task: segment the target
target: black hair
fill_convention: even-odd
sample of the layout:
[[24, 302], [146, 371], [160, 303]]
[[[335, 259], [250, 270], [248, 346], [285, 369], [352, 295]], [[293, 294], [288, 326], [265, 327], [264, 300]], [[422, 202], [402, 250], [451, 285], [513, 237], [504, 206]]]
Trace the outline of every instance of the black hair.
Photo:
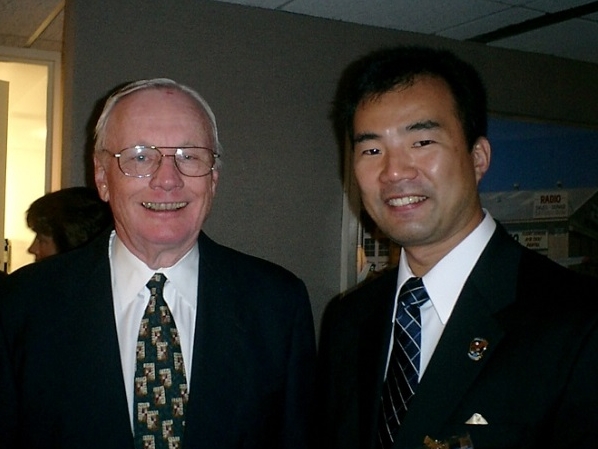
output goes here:
[[485, 87], [477, 71], [470, 65], [451, 52], [446, 50], [415, 46], [406, 46], [382, 49], [371, 53], [351, 64], [345, 71], [339, 83], [333, 107], [332, 116], [339, 138], [343, 139], [347, 134], [352, 143], [354, 114], [357, 108], [362, 102], [376, 97], [400, 87], [407, 87], [415, 83], [420, 76], [428, 76], [444, 80], [449, 87], [454, 99], [457, 112], [470, 150], [478, 138], [487, 136], [487, 100]]
[[47, 194], [34, 201], [30, 206], [26, 214], [27, 225], [36, 233], [52, 237], [58, 253], [69, 251], [86, 243], [114, 222], [108, 204], [100, 199], [96, 190], [88, 187], [71, 187]]

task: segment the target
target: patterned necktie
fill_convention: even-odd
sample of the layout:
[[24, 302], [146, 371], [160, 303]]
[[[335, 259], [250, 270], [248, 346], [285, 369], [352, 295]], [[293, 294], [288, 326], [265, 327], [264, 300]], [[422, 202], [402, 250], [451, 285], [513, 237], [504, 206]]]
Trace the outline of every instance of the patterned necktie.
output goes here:
[[150, 292], [150, 298], [140, 326], [136, 354], [137, 363], [134, 390], [134, 428], [136, 449], [181, 449], [185, 424], [185, 406], [188, 400], [187, 385], [179, 337], [174, 320], [163, 296], [163, 288], [167, 278], [162, 273], [156, 273], [146, 285]]
[[421, 278], [412, 277], [404, 284], [399, 295], [397, 315], [395, 319], [393, 348], [390, 356], [387, 377], [383, 387], [378, 430], [378, 447], [385, 449], [391, 447], [395, 436], [408, 408], [408, 402], [413, 396], [418, 383], [420, 362], [421, 327], [420, 306], [429, 299]]

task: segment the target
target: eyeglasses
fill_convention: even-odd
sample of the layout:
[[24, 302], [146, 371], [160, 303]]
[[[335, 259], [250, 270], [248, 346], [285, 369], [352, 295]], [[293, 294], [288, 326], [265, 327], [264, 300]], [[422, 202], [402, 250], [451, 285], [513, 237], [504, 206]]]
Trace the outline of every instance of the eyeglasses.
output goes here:
[[[149, 177], [155, 173], [159, 168], [164, 157], [172, 157], [176, 167], [181, 174], [190, 177], [203, 177], [213, 172], [216, 159], [221, 156], [209, 148], [199, 147], [162, 147], [139, 145], [132, 147], [126, 148], [117, 153], [112, 153], [106, 149], [105, 151], [117, 159], [120, 170], [126, 176], [140, 178]], [[159, 150], [175, 150], [174, 154], [164, 154]]]

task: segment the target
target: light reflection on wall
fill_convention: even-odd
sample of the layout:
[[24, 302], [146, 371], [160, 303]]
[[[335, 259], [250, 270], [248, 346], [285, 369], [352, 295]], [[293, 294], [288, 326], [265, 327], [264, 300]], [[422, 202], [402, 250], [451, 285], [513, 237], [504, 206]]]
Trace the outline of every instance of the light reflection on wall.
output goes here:
[[11, 241], [10, 272], [33, 261], [34, 257], [26, 252], [35, 234], [26, 225], [25, 214], [30, 204], [45, 193], [46, 179], [47, 94], [48, 78], [48, 67], [43, 65], [9, 62], [0, 62], [0, 79], [9, 81], [9, 113], [7, 143], [7, 158], [5, 218], [5, 237]]

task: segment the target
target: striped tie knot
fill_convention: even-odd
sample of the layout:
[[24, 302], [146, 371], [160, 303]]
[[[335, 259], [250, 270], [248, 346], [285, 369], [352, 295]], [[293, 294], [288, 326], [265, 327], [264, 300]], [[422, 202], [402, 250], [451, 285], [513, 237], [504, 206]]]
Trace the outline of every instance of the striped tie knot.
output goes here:
[[412, 305], [418, 306], [418, 307], [429, 299], [428, 295], [423, 284], [422, 278], [412, 277], [406, 281], [401, 290], [399, 297], [399, 301], [404, 307], [408, 307]]

